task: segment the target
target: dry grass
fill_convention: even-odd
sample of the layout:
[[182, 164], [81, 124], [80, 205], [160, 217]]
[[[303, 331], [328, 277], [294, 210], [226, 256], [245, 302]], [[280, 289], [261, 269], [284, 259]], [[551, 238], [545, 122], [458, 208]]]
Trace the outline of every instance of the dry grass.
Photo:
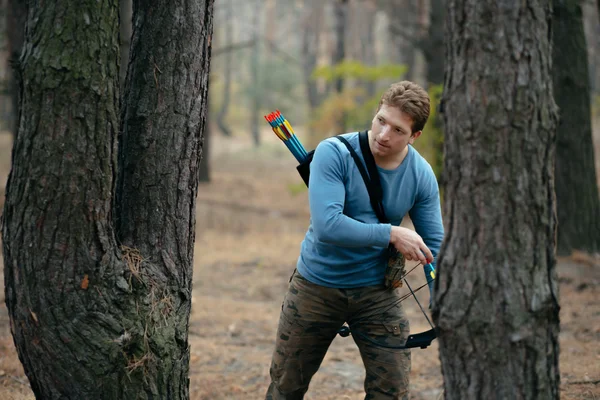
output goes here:
[[[195, 400], [233, 400], [262, 399], [268, 383], [268, 370], [282, 297], [293, 269], [309, 218], [306, 193], [296, 190], [299, 182], [291, 156], [269, 134], [265, 145], [259, 149], [249, 148], [250, 140], [213, 138], [213, 182], [200, 186], [197, 209], [197, 238], [196, 242], [192, 315], [190, 321], [191, 366], [190, 380], [191, 398]], [[580, 255], [559, 261], [561, 293], [561, 397], [568, 400], [600, 398], [600, 364], [600, 311], [598, 300], [600, 293], [600, 266], [595, 259]], [[359, 354], [351, 339], [337, 337], [306, 395], [306, 400], [363, 400], [362, 381], [364, 376]], [[9, 332], [6, 309], [0, 305], [0, 399], [33, 399], [15, 352]], [[427, 350], [414, 350], [411, 380], [413, 399], [438, 400], [442, 394], [437, 342]], [[415, 330], [426, 329], [426, 323], [413, 300], [405, 303]], [[133, 250], [129, 252], [132, 275], [139, 273], [140, 261]], [[169, 311], [169, 301], [156, 293], [157, 309]], [[132, 368], [142, 368], [144, 360], [133, 360]], [[0, 140], [0, 157], [5, 153]]]

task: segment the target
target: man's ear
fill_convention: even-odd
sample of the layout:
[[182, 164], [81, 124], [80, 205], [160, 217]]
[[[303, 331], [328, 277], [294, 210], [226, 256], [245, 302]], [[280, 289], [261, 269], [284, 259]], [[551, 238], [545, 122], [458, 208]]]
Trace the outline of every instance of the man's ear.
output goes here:
[[410, 144], [413, 144], [416, 139], [422, 134], [422, 130], [415, 132], [411, 135], [411, 137], [409, 141]]

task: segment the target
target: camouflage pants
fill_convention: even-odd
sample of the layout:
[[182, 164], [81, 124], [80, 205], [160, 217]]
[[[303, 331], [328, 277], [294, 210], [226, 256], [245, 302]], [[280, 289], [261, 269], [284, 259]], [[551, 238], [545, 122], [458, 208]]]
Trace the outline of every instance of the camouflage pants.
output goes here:
[[335, 289], [313, 284], [295, 272], [292, 277], [282, 305], [275, 346], [270, 369], [271, 382], [266, 395], [266, 400], [291, 400], [302, 399], [308, 388], [312, 376], [317, 372], [324, 357], [339, 328], [346, 322], [355, 333], [352, 336], [359, 349], [366, 371], [364, 386], [366, 394], [365, 400], [407, 400], [411, 362], [410, 349], [399, 350], [387, 348], [384, 346], [400, 346], [404, 344], [409, 334], [409, 324], [401, 304], [394, 304], [400, 296], [398, 290], [386, 290], [383, 285], [351, 289]]

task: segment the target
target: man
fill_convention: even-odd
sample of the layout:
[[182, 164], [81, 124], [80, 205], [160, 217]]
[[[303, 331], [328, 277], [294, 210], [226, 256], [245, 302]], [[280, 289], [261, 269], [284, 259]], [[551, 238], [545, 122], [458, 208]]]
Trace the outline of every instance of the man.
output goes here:
[[[283, 302], [270, 372], [271, 382], [266, 395], [267, 400], [302, 399], [314, 374], [318, 369], [330, 344], [343, 324], [348, 323], [357, 345], [366, 369], [365, 390], [367, 399], [408, 399], [410, 364], [410, 349], [390, 349], [404, 344], [409, 334], [409, 323], [399, 300], [401, 293], [384, 285], [389, 245], [393, 245], [407, 260], [419, 261], [423, 264], [432, 263], [439, 250], [444, 234], [441, 216], [438, 185], [431, 167], [411, 145], [418, 139], [429, 116], [430, 102], [427, 92], [413, 82], [403, 81], [391, 86], [382, 97], [368, 136], [369, 145], [379, 171], [383, 195], [383, 208], [391, 224], [380, 223], [371, 205], [366, 186], [349, 151], [343, 143], [335, 138], [326, 139], [317, 146], [310, 169], [309, 192], [311, 222], [301, 247], [300, 255]], [[363, 161], [357, 132], [343, 135]], [[408, 212], [417, 232], [399, 226], [402, 219]]]

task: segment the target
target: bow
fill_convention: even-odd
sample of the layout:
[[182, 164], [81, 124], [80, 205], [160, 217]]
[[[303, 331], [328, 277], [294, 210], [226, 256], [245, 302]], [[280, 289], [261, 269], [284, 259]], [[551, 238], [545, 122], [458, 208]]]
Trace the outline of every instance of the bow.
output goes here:
[[402, 296], [385, 310], [383, 312], [387, 311], [408, 298], [412, 296], [415, 300], [431, 328], [426, 331], [409, 335], [404, 345], [398, 346], [393, 346], [378, 342], [369, 337], [356, 328], [352, 329], [346, 324], [338, 330], [338, 334], [342, 337], [346, 337], [352, 334], [361, 338], [377, 346], [397, 350], [413, 348], [426, 349], [437, 336], [435, 328], [422, 305], [416, 296], [416, 292], [429, 285], [431, 293], [432, 285], [435, 279], [435, 270], [431, 264], [424, 265], [424, 269], [426, 276], [426, 283], [414, 290], [408, 282], [406, 276], [419, 266], [420, 262], [409, 271], [403, 275], [401, 279], [406, 285], [410, 292]]
[[[427, 282], [414, 291], [405, 277], [421, 264], [420, 262], [409, 271], [402, 276], [400, 281], [404, 281], [410, 293], [406, 294], [402, 296], [388, 308], [384, 312], [392, 308], [403, 301], [412, 296], [415, 300], [432, 329], [423, 332], [409, 335], [404, 345], [400, 346], [391, 346], [384, 343], [377, 342], [356, 328], [353, 329], [347, 325], [342, 326], [338, 331], [339, 336], [346, 337], [352, 335], [359, 336], [365, 340], [377, 346], [392, 349], [427, 348], [436, 337], [436, 330], [425, 310], [416, 296], [416, 292], [429, 285], [431, 297], [433, 287], [433, 283], [435, 279], [435, 270], [431, 264], [424, 265], [424, 270]], [[300, 164], [297, 169], [305, 183], [308, 187], [308, 176], [310, 171], [309, 167], [314, 151], [307, 152], [297, 137], [289, 121], [283, 116], [279, 110], [277, 110], [264, 117], [269, 124], [276, 135], [286, 146]], [[362, 165], [357, 159], [352, 148], [342, 138], [341, 141], [344, 142], [355, 159], [360, 170]], [[377, 213], [379, 205], [372, 197], [372, 204]], [[363, 178], [367, 182], [366, 171], [361, 171]], [[379, 210], [382, 214], [384, 210]]]

